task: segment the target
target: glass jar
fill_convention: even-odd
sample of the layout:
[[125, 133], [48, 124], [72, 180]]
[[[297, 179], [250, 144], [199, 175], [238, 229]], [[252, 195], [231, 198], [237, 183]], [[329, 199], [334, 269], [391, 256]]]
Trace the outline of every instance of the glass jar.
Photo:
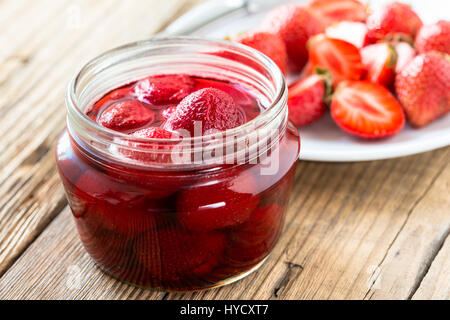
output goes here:
[[[280, 236], [299, 154], [300, 142], [297, 130], [288, 124], [287, 89], [283, 75], [272, 61], [255, 50], [226, 41], [212, 41], [189, 38], [171, 38], [134, 43], [108, 52], [90, 62], [78, 73], [69, 86], [66, 99], [67, 109], [67, 130], [61, 135], [56, 148], [57, 165], [82, 243], [87, 251], [103, 270], [121, 280], [144, 287], [174, 291], [191, 291], [225, 285], [243, 277], [259, 267], [266, 259]], [[211, 78], [239, 85], [257, 98], [263, 110], [256, 118], [237, 128], [200, 137], [184, 138], [181, 144], [177, 139], [144, 139], [109, 130], [89, 119], [83, 111], [111, 90], [153, 74], [174, 74], [180, 73]]]

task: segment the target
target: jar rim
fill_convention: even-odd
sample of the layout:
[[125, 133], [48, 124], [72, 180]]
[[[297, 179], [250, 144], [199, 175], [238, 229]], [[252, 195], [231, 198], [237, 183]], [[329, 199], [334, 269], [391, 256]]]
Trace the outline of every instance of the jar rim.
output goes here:
[[[130, 142], [145, 143], [172, 143], [180, 141], [175, 138], [167, 139], [134, 137], [128, 134], [112, 130], [102, 126], [87, 116], [83, 109], [79, 107], [80, 103], [77, 93], [80, 80], [83, 74], [96, 67], [111, 58], [122, 53], [125, 54], [130, 50], [143, 50], [166, 46], [189, 44], [193, 43], [213, 46], [219, 48], [227, 48], [255, 59], [265, 67], [265, 71], [269, 72], [274, 81], [274, 86], [276, 90], [273, 101], [257, 116], [253, 119], [237, 127], [223, 131], [221, 134], [228, 136], [238, 135], [241, 132], [258, 129], [257, 123], [266, 118], [270, 119], [274, 118], [283, 111], [284, 105], [282, 102], [287, 99], [287, 87], [285, 79], [279, 68], [272, 60], [262, 53], [250, 47], [237, 43], [225, 40], [212, 40], [195, 37], [185, 36], [155, 38], [148, 40], [133, 42], [109, 50], [87, 62], [75, 75], [69, 83], [66, 94], [66, 102], [68, 117], [72, 117], [79, 124], [85, 129], [103, 136], [107, 137], [112, 141], [120, 140], [129, 144]], [[194, 136], [186, 139], [193, 144], [213, 138], [214, 133], [202, 136]]]

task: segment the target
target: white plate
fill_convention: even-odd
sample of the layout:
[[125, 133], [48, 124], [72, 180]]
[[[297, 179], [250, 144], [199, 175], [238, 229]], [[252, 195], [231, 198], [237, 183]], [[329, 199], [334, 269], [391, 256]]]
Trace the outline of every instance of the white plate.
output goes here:
[[[375, 141], [367, 141], [354, 138], [343, 132], [334, 124], [330, 116], [326, 117], [313, 125], [300, 129], [302, 144], [300, 159], [319, 161], [363, 161], [383, 159], [405, 156], [427, 151], [450, 145], [450, 114], [421, 129], [414, 129], [408, 125], [396, 136], [386, 139]], [[214, 21], [191, 33], [190, 35], [216, 39], [222, 39], [227, 36], [256, 28], [270, 7], [264, 6], [253, 13], [242, 10]], [[425, 23], [431, 23], [440, 19], [450, 20], [450, 0], [410, 0], [408, 1], [420, 15]], [[386, 1], [371, 1], [377, 6]]]

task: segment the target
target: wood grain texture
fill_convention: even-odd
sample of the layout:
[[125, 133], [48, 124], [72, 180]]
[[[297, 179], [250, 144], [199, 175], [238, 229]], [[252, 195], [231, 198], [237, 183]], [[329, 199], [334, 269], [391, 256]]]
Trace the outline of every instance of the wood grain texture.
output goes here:
[[64, 92], [69, 79], [85, 62], [103, 51], [124, 43], [147, 38], [200, 0], [191, 1], [175, 0], [93, 1], [85, 0], [0, 1], [0, 41], [7, 44], [0, 52], [0, 299], [318, 299], [450, 299], [450, 245], [449, 241], [450, 219], [450, 147], [406, 158], [362, 163], [324, 163], [300, 162], [284, 233], [265, 265], [245, 279], [226, 287], [201, 292], [178, 294], [151, 291], [124, 284], [106, 275], [97, 268], [82, 247], [64, 197], [53, 160], [53, 145], [65, 125]]
[[[1, 280], [0, 289], [0, 299], [7, 299], [113, 299], [135, 298], [140, 299], [155, 299], [162, 298], [165, 294], [151, 291], [144, 291], [122, 283], [106, 275], [97, 267], [84, 250], [78, 237], [75, 225], [70, 214], [70, 210], [66, 209], [59, 215], [33, 244], [29, 247], [25, 253], [12, 267], [19, 272], [7, 272]], [[33, 259], [33, 268], [29, 269], [29, 259]], [[30, 272], [23, 272], [27, 268]]]
[[[143, 0], [129, 1], [112, 0], [95, 2], [86, 0], [64, 1], [43, 0], [34, 2], [22, 1], [22, 9], [27, 9], [0, 32], [0, 41], [9, 45], [2, 48], [0, 56], [0, 235], [0, 276], [62, 209], [66, 203], [62, 189], [59, 185], [53, 158], [53, 145], [65, 125], [64, 95], [67, 84], [75, 72], [87, 61], [103, 51], [127, 42], [145, 39], [158, 30], [186, 5], [185, 1], [169, 0], [164, 2]], [[5, 1], [0, 4], [8, 7], [0, 12], [17, 13], [21, 10]]]
[[[379, 274], [372, 279], [374, 283], [379, 282], [378, 286], [383, 290], [369, 290], [366, 295], [372, 299], [404, 297], [411, 298], [415, 293], [422, 283], [424, 277], [428, 272], [437, 255], [450, 233], [450, 170], [449, 155], [447, 154], [442, 168], [438, 171], [429, 185], [424, 189], [422, 194], [413, 204], [408, 213], [407, 219], [401, 228], [385, 257], [379, 265]], [[434, 292], [438, 295], [447, 295], [450, 288], [450, 281], [437, 283], [440, 289]], [[404, 286], [404, 282], [413, 283], [410, 288]], [[444, 271], [444, 277], [450, 270]]]
[[[334, 164], [301, 162], [298, 169], [293, 198], [288, 212], [285, 230], [280, 241], [266, 263], [257, 272], [238, 282], [222, 288], [199, 292], [180, 294], [167, 294], [136, 288], [113, 279], [101, 272], [93, 263], [84, 251], [78, 239], [74, 225], [67, 210], [55, 220], [4, 275], [0, 280], [0, 297], [7, 299], [176, 299], [335, 299], [391, 298], [408, 299], [421, 274], [421, 266], [433, 260], [433, 249], [446, 234], [442, 232], [449, 223], [448, 204], [448, 185], [442, 182], [448, 180], [450, 147], [436, 151], [402, 159], [352, 164]], [[433, 287], [433, 297], [441, 297], [448, 291], [445, 282]], [[406, 239], [415, 245], [419, 242], [424, 250], [409, 250], [402, 239]], [[74, 267], [81, 281], [78, 286], [70, 287]], [[391, 252], [396, 252], [396, 246], [400, 244], [402, 260], [391, 258]], [[447, 273], [438, 269], [433, 278], [445, 277]], [[427, 232], [415, 233], [410, 231], [428, 226]], [[425, 279], [419, 284], [424, 285], [433, 280]], [[418, 292], [427, 291], [420, 286]], [[437, 207], [442, 214], [437, 215]]]
[[447, 238], [442, 247], [439, 251], [431, 266], [416, 292], [412, 298], [415, 299], [433, 299], [450, 300], [450, 238]]

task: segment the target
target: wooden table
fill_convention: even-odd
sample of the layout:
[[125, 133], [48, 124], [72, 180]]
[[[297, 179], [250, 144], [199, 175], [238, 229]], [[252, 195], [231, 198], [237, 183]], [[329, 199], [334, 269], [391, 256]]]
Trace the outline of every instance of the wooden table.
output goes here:
[[0, 297], [6, 299], [336, 299], [450, 299], [450, 147], [406, 158], [374, 162], [334, 164], [328, 163], [300, 162], [283, 236], [267, 262], [260, 270], [235, 284], [218, 289], [194, 293], [172, 294], [140, 289], [117, 281], [102, 273], [94, 264], [81, 245], [56, 172], [53, 150], [55, 141], [65, 125], [64, 93], [69, 80], [84, 63], [105, 50], [127, 42], [148, 38], [193, 5], [192, 1], [165, 0], [103, 1], [79, 0], [5, 0], [0, 2]]

